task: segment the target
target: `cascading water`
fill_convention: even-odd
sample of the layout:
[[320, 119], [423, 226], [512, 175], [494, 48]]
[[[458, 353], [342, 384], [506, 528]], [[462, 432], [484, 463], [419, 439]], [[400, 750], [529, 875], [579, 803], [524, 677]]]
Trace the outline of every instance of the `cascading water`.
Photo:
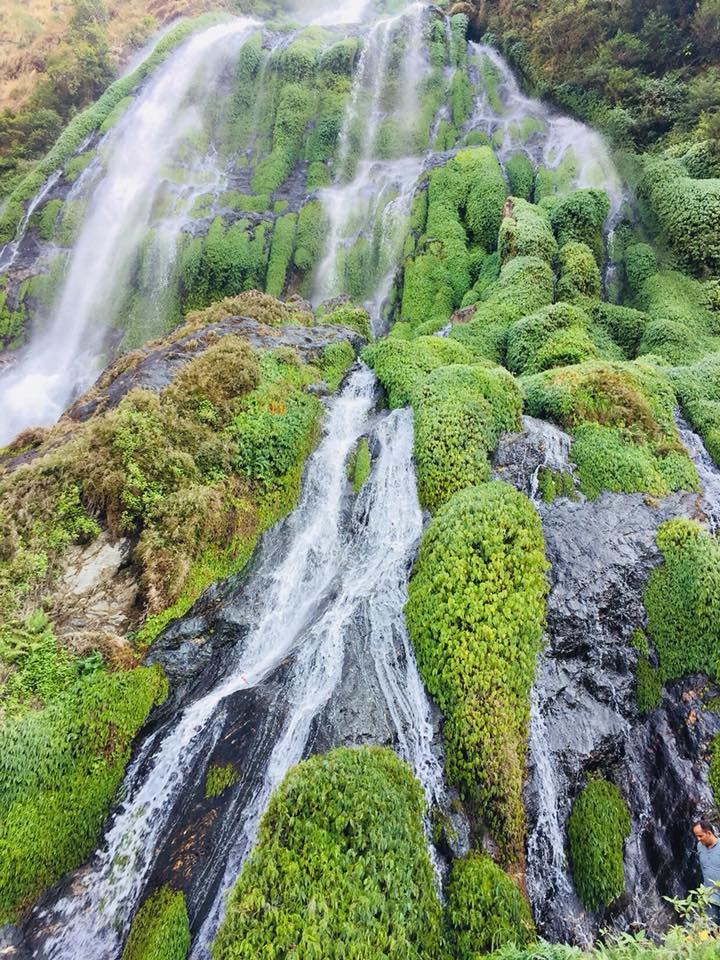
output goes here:
[[[245, 18], [219, 24], [191, 38], [161, 67], [114, 129], [107, 134], [99, 148], [107, 165], [89, 199], [88, 212], [75, 243], [65, 278], [49, 324], [33, 339], [19, 363], [0, 379], [0, 406], [3, 410], [0, 443], [5, 443], [28, 424], [48, 424], [58, 417], [74, 394], [88, 386], [97, 374], [115, 298], [120, 296], [162, 186], [165, 166], [175, 160], [184, 141], [199, 125], [199, 110], [187, 101], [192, 92], [203, 91], [209, 96], [231, 54], [255, 26], [255, 21]], [[185, 221], [182, 217], [176, 221], [175, 230]]]
[[[408, 570], [422, 527], [412, 461], [412, 423], [409, 411], [398, 411], [371, 423], [376, 388], [373, 374], [365, 367], [355, 372], [329, 412], [325, 438], [309, 462], [300, 503], [294, 513], [266, 537], [259, 565], [238, 606], [232, 591], [225, 599], [222, 614], [226, 630], [235, 612], [254, 625], [247, 633], [237, 628], [238, 639], [224, 678], [146, 740], [128, 771], [120, 807], [90, 868], [79, 876], [70, 895], [39, 911], [30, 924], [38, 958], [105, 960], [116, 956], [148, 877], [173, 825], [171, 817], [187, 788], [203, 779], [211, 751], [234, 715], [233, 698], [261, 688], [280, 670], [282, 693], [269, 707], [269, 716], [252, 739], [215, 849], [202, 877], [207, 915], [192, 956], [204, 958], [222, 912], [224, 898], [253, 842], [259, 820], [272, 792], [290, 767], [308, 753], [319, 731], [331, 742], [342, 742], [346, 732], [329, 719], [338, 704], [346, 659], [354, 655], [375, 678], [377, 716], [383, 719], [389, 740], [414, 769], [432, 803], [442, 795], [442, 770], [432, 750], [433, 730], [429, 706], [409, 644], [402, 617]], [[370, 479], [349, 511], [345, 463], [359, 437], [370, 428], [375, 462]]]

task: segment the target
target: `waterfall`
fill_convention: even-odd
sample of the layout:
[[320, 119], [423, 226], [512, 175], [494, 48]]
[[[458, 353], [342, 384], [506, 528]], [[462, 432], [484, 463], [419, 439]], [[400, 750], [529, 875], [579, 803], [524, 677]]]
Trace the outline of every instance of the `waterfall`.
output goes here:
[[[256, 835], [259, 820], [273, 791], [290, 767], [308, 754], [312, 729], [339, 694], [345, 660], [353, 647], [381, 693], [376, 709], [386, 716], [396, 750], [410, 763], [432, 803], [442, 796], [442, 770], [433, 752], [430, 709], [402, 620], [408, 570], [422, 530], [422, 516], [415, 490], [411, 412], [398, 410], [372, 425], [371, 413], [376, 391], [374, 375], [365, 367], [354, 373], [328, 414], [325, 437], [309, 462], [298, 508], [266, 537], [259, 566], [243, 593], [243, 608], [253, 625], [248, 634], [240, 633], [227, 673], [215, 686], [143, 743], [127, 773], [121, 804], [89, 869], [78, 876], [70, 894], [37, 914], [32, 926], [50, 932], [36, 955], [44, 958], [102, 960], [117, 956], [154, 861], [152, 854], [162, 848], [173, 810], [184, 789], [202, 779], [212, 750], [228, 721], [232, 696], [259, 688], [278, 670], [283, 670], [282, 694], [271, 708], [270, 736], [256, 735], [245, 758], [233, 804], [224, 816], [226, 828], [211, 865], [216, 874], [212, 905], [192, 955], [203, 959], [222, 913], [225, 894], [235, 880]], [[346, 460], [360, 436], [370, 429], [375, 458], [372, 474], [348, 516]], [[225, 599], [225, 614], [232, 617], [233, 595]]]
[[702, 493], [703, 509], [707, 519], [707, 523], [711, 533], [716, 534], [720, 531], [720, 471], [712, 459], [699, 435], [691, 429], [688, 423], [676, 411], [676, 421], [680, 438], [695, 466], [700, 482]]
[[[185, 42], [154, 75], [116, 126], [108, 132], [100, 146], [108, 170], [98, 179], [49, 324], [35, 336], [17, 365], [0, 379], [0, 406], [4, 412], [0, 435], [0, 445], [28, 425], [53, 423], [76, 393], [87, 387], [97, 375], [106, 334], [112, 320], [114, 300], [121, 296], [130, 269], [149, 224], [154, 204], [163, 185], [165, 166], [176, 160], [184, 140], [199, 124], [198, 110], [187, 102], [191, 95], [210, 91], [217, 82], [230, 55], [255, 26], [255, 21], [243, 17], [214, 26]], [[175, 236], [184, 221], [180, 218], [174, 229]]]

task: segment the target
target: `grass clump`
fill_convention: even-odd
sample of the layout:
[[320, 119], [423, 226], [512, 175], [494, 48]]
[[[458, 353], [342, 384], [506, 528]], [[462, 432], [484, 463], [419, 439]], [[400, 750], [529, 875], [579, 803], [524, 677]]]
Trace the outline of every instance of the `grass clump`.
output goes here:
[[396, 337], [386, 338], [364, 349], [362, 357], [372, 367], [388, 394], [388, 402], [391, 408], [401, 407], [411, 402], [414, 389], [433, 369], [455, 363], [472, 363], [474, 358], [469, 349], [453, 340], [431, 336], [420, 336], [413, 340], [403, 340]]
[[646, 492], [660, 497], [679, 489], [697, 489], [698, 482], [695, 470], [679, 440], [673, 417], [675, 398], [672, 388], [656, 368], [640, 363], [607, 363], [592, 361], [548, 371], [526, 378], [523, 383], [527, 412], [534, 416], [555, 420], [574, 435], [572, 457], [578, 468], [581, 490], [592, 499], [604, 490], [619, 492]]
[[351, 484], [353, 492], [356, 495], [360, 493], [370, 475], [371, 465], [371, 455], [367, 438], [363, 437], [358, 443], [355, 449], [348, 460], [347, 469], [348, 478]]
[[663, 683], [660, 671], [652, 665], [647, 655], [641, 655], [638, 661], [636, 669], [636, 700], [639, 712], [643, 715], [647, 715], [661, 704]]
[[109, 674], [99, 670], [84, 678], [56, 697], [44, 710], [8, 720], [0, 730], [0, 923], [15, 922], [21, 912], [48, 886], [77, 865], [91, 852], [123, 776], [132, 741], [153, 706], [165, 698], [168, 687], [159, 666]]
[[589, 782], [574, 801], [567, 827], [574, 884], [583, 905], [589, 910], [596, 910], [609, 905], [623, 893], [625, 884], [623, 862], [624, 841], [630, 832], [631, 822], [628, 808], [616, 786], [604, 780], [597, 779]]
[[392, 960], [433, 960], [441, 953], [441, 908], [436, 896], [422, 823], [425, 802], [419, 783], [391, 750], [365, 747], [356, 749], [337, 749], [292, 768], [274, 794], [261, 822], [259, 838], [228, 901], [227, 913], [212, 948], [213, 960], [253, 960], [261, 955], [278, 959], [294, 952], [299, 956], [321, 956], [330, 960], [358, 960], [370, 956], [382, 956]]
[[512, 198], [512, 209], [510, 214], [504, 217], [500, 226], [498, 244], [502, 264], [517, 256], [528, 256], [537, 257], [551, 263], [555, 260], [558, 248], [550, 223], [550, 217], [545, 209], [534, 205], [520, 198]]
[[601, 290], [600, 272], [592, 251], [585, 243], [570, 241], [561, 248], [559, 257], [560, 267], [560, 276], [556, 290], [556, 300], [591, 307], [590, 301], [599, 301]]
[[561, 471], [549, 468], [541, 467], [538, 474], [538, 491], [544, 503], [553, 503], [557, 498], [577, 499], [575, 489], [574, 479], [570, 471]]
[[205, 798], [214, 798], [219, 796], [237, 781], [238, 777], [238, 773], [233, 765], [229, 763], [224, 765], [215, 764], [211, 764], [206, 777], [205, 790]]
[[539, 517], [526, 497], [499, 481], [457, 492], [438, 512], [424, 535], [409, 587], [406, 619], [424, 681], [446, 717], [444, 732], [447, 754], [446, 771], [488, 824], [505, 857], [520, 856], [523, 844], [524, 818], [521, 794], [524, 774], [530, 691], [544, 623], [546, 584], [542, 534]]
[[597, 351], [589, 335], [589, 318], [581, 309], [566, 303], [556, 303], [514, 323], [509, 327], [507, 337], [507, 367], [516, 374], [535, 374], [554, 367], [562, 367], [596, 358]]
[[164, 886], [147, 898], [134, 917], [129, 936], [121, 960], [186, 960], [191, 944], [189, 921], [183, 893]]
[[714, 678], [720, 676], [720, 543], [697, 522], [683, 519], [672, 519], [658, 529], [657, 542], [665, 562], [651, 573], [645, 593], [644, 601], [648, 616], [648, 629], [657, 653], [662, 682], [694, 673], [704, 673]]
[[608, 197], [604, 191], [593, 189], [577, 190], [553, 203], [550, 213], [550, 220], [560, 248], [569, 242], [580, 242], [586, 244], [593, 252], [599, 264], [604, 260], [604, 246], [602, 230], [610, 209]]
[[487, 954], [507, 943], [523, 946], [534, 941], [534, 926], [528, 904], [514, 881], [495, 864], [486, 853], [473, 853], [453, 863], [446, 891], [447, 901], [445, 914], [446, 930], [446, 945], [453, 960], [476, 960], [477, 956]]
[[434, 513], [458, 491], [483, 482], [491, 477], [488, 455], [495, 447], [501, 432], [519, 430], [521, 425], [522, 398], [514, 378], [501, 368], [489, 369], [481, 366], [454, 365], [440, 367], [423, 379], [412, 393], [415, 428], [415, 454], [419, 498], [423, 506]]

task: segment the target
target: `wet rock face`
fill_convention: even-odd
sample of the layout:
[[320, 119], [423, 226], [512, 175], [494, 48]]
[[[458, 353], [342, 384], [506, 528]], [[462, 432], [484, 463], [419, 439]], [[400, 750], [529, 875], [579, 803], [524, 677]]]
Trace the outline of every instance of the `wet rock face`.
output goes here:
[[[706, 747], [720, 727], [720, 716], [705, 706], [715, 690], [704, 678], [694, 677], [667, 686], [660, 706], [644, 718], [636, 705], [635, 672], [639, 653], [631, 644], [632, 633], [646, 623], [642, 598], [650, 571], [662, 560], [655, 542], [657, 527], [672, 517], [697, 515], [699, 498], [694, 494], [676, 494], [659, 503], [641, 495], [603, 494], [597, 501], [558, 499], [552, 504], [538, 503], [550, 566], [546, 646], [538, 661], [529, 747], [529, 773], [525, 794], [529, 831], [527, 857], [529, 891], [539, 929], [546, 938], [588, 945], [602, 928], [663, 930], [674, 914], [662, 897], [683, 895], [699, 882], [691, 832], [692, 820], [707, 811], [711, 798], [707, 782]], [[632, 830], [625, 847], [626, 893], [606, 911], [588, 916], [574, 893], [564, 829], [574, 799], [592, 772], [616, 782], [632, 813]], [[564, 467], [558, 460], [557, 428], [526, 420], [526, 431], [502, 439], [495, 462], [496, 474], [528, 494], [533, 493], [533, 477], [540, 466]]]

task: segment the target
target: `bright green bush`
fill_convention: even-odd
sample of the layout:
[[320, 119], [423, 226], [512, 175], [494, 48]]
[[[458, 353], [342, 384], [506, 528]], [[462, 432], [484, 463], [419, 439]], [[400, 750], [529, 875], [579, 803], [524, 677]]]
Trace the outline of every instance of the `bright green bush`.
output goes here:
[[360, 493], [370, 475], [371, 463], [371, 457], [367, 438], [364, 437], [359, 441], [357, 446], [349, 458], [347, 468], [348, 479], [350, 480], [353, 492], [356, 495]]
[[661, 496], [678, 489], [697, 489], [698, 482], [695, 470], [679, 440], [673, 417], [675, 398], [672, 388], [657, 368], [638, 362], [626, 363], [590, 362], [548, 371], [526, 378], [523, 382], [526, 410], [530, 415], [554, 420], [573, 433], [575, 440], [571, 453], [577, 466], [583, 492], [592, 497], [607, 489], [617, 492], [646, 492]]
[[684, 414], [693, 426], [701, 435], [706, 447], [716, 464], [720, 466], [720, 353], [715, 353], [690, 366], [676, 368], [669, 372]]
[[528, 200], [532, 198], [534, 183], [534, 172], [532, 162], [526, 153], [521, 152], [512, 154], [505, 163], [505, 169], [509, 184], [511, 196]]
[[663, 683], [660, 671], [651, 664], [647, 656], [643, 654], [638, 661], [636, 671], [636, 698], [638, 709], [644, 716], [661, 704]]
[[491, 473], [487, 455], [495, 448], [500, 432], [521, 429], [522, 398], [514, 378], [500, 368], [490, 369], [479, 366], [455, 365], [440, 367], [423, 379], [413, 391], [411, 401], [414, 413], [415, 433], [415, 451], [418, 491], [422, 505], [433, 513], [459, 490], [488, 480]]
[[596, 302], [589, 307], [590, 314], [595, 324], [607, 332], [614, 342], [622, 349], [626, 358], [631, 359], [636, 358], [642, 337], [650, 319], [648, 315], [634, 309], [605, 302]]
[[182, 299], [185, 310], [198, 310], [226, 297], [231, 297], [247, 290], [264, 288], [268, 254], [266, 247], [266, 223], [253, 227], [245, 220], [240, 220], [226, 228], [222, 218], [218, 216], [213, 222], [205, 238], [192, 238], [183, 251], [181, 267]]
[[493, 862], [487, 854], [475, 853], [453, 863], [446, 891], [447, 900], [445, 913], [446, 945], [453, 960], [475, 960], [479, 955], [488, 953], [507, 943], [523, 946], [534, 941], [534, 927], [528, 904], [514, 881]]
[[498, 244], [502, 264], [517, 256], [540, 258], [552, 264], [557, 254], [558, 247], [550, 225], [549, 215], [546, 210], [519, 198], [513, 198], [512, 214], [503, 218], [500, 226]]
[[317, 311], [317, 322], [322, 325], [331, 325], [345, 327], [358, 333], [366, 340], [372, 340], [371, 322], [368, 312], [364, 309], [347, 304], [336, 307], [329, 312], [321, 310]]
[[321, 255], [324, 241], [324, 214], [322, 205], [320, 201], [314, 200], [305, 204], [299, 212], [293, 262], [302, 277], [301, 292], [307, 293], [312, 279], [312, 273]]
[[676, 271], [665, 271], [651, 275], [646, 281], [635, 300], [635, 305], [649, 314], [653, 320], [645, 330], [638, 349], [640, 355], [649, 354], [658, 356], [673, 365], [692, 363], [710, 352], [720, 350], [720, 329], [716, 314], [708, 308], [707, 288], [701, 283]]
[[693, 673], [704, 673], [714, 678], [720, 675], [720, 543], [697, 522], [675, 518], [658, 529], [657, 542], [665, 562], [651, 573], [645, 593], [644, 601], [648, 616], [648, 631], [657, 652], [662, 680], [666, 681]]
[[501, 482], [493, 482], [460, 491], [438, 511], [423, 538], [409, 588], [406, 618], [421, 672], [429, 691], [445, 714], [446, 771], [488, 824], [505, 857], [519, 856], [522, 850], [524, 819], [521, 794], [524, 775], [530, 691], [543, 628], [546, 585], [542, 534], [539, 517], [526, 497]]
[[549, 468], [541, 467], [538, 474], [538, 491], [544, 503], [552, 503], [559, 498], [577, 499], [573, 476], [569, 471], [560, 471]]
[[45, 709], [8, 721], [0, 730], [0, 924], [16, 920], [20, 912], [48, 886], [80, 863], [92, 850], [128, 763], [132, 741], [154, 704], [163, 701], [168, 687], [159, 666], [109, 674], [97, 670], [55, 698]]
[[283, 294], [286, 283], [288, 270], [294, 250], [297, 214], [288, 214], [277, 219], [273, 231], [265, 287], [266, 292], [273, 296], [279, 297]]
[[581, 306], [590, 307], [589, 300], [599, 300], [601, 292], [601, 283], [600, 272], [592, 251], [585, 243], [571, 241], [565, 244], [560, 250], [559, 258], [560, 266], [560, 276], [555, 295], [556, 300], [576, 303]]
[[259, 838], [228, 901], [227, 912], [212, 949], [213, 960], [298, 957], [355, 960], [381, 956], [393, 960], [436, 960], [441, 950], [441, 908], [437, 898], [422, 823], [425, 804], [422, 789], [409, 770], [391, 750], [367, 747], [356, 749], [338, 749], [310, 759], [292, 769], [273, 795], [261, 822]]
[[450, 339], [430, 336], [425, 336], [410, 340], [387, 338], [369, 346], [363, 352], [362, 356], [373, 369], [388, 393], [388, 402], [391, 408], [400, 407], [411, 402], [414, 389], [433, 369], [455, 363], [472, 363], [474, 358], [466, 347]]
[[589, 318], [581, 309], [566, 303], [555, 303], [512, 324], [508, 329], [507, 342], [507, 366], [515, 374], [534, 374], [550, 368], [580, 363], [597, 357], [597, 351], [588, 334]]
[[646, 280], [657, 272], [657, 258], [654, 250], [650, 245], [643, 243], [637, 243], [629, 246], [624, 250], [623, 261], [626, 283], [630, 294], [633, 298], [639, 295]]
[[550, 214], [551, 223], [560, 247], [572, 241], [585, 243], [593, 252], [599, 263], [604, 260], [604, 247], [602, 233], [603, 226], [609, 212], [609, 201], [604, 191], [592, 189], [577, 190], [553, 204]]
[[717, 271], [720, 267], [720, 179], [695, 180], [687, 176], [685, 170], [679, 161], [665, 158], [649, 157], [644, 162], [644, 176], [640, 186], [642, 195], [646, 198], [659, 222], [664, 236], [680, 259], [696, 271], [704, 268]]
[[606, 780], [590, 780], [575, 799], [567, 826], [570, 854], [574, 884], [581, 901], [588, 910], [596, 910], [609, 905], [622, 894], [625, 885], [623, 862], [624, 841], [630, 832], [631, 822], [628, 808], [617, 787]]
[[184, 894], [165, 886], [146, 899], [134, 918], [126, 945], [122, 955], [122, 960], [186, 960], [191, 944], [189, 923]]

